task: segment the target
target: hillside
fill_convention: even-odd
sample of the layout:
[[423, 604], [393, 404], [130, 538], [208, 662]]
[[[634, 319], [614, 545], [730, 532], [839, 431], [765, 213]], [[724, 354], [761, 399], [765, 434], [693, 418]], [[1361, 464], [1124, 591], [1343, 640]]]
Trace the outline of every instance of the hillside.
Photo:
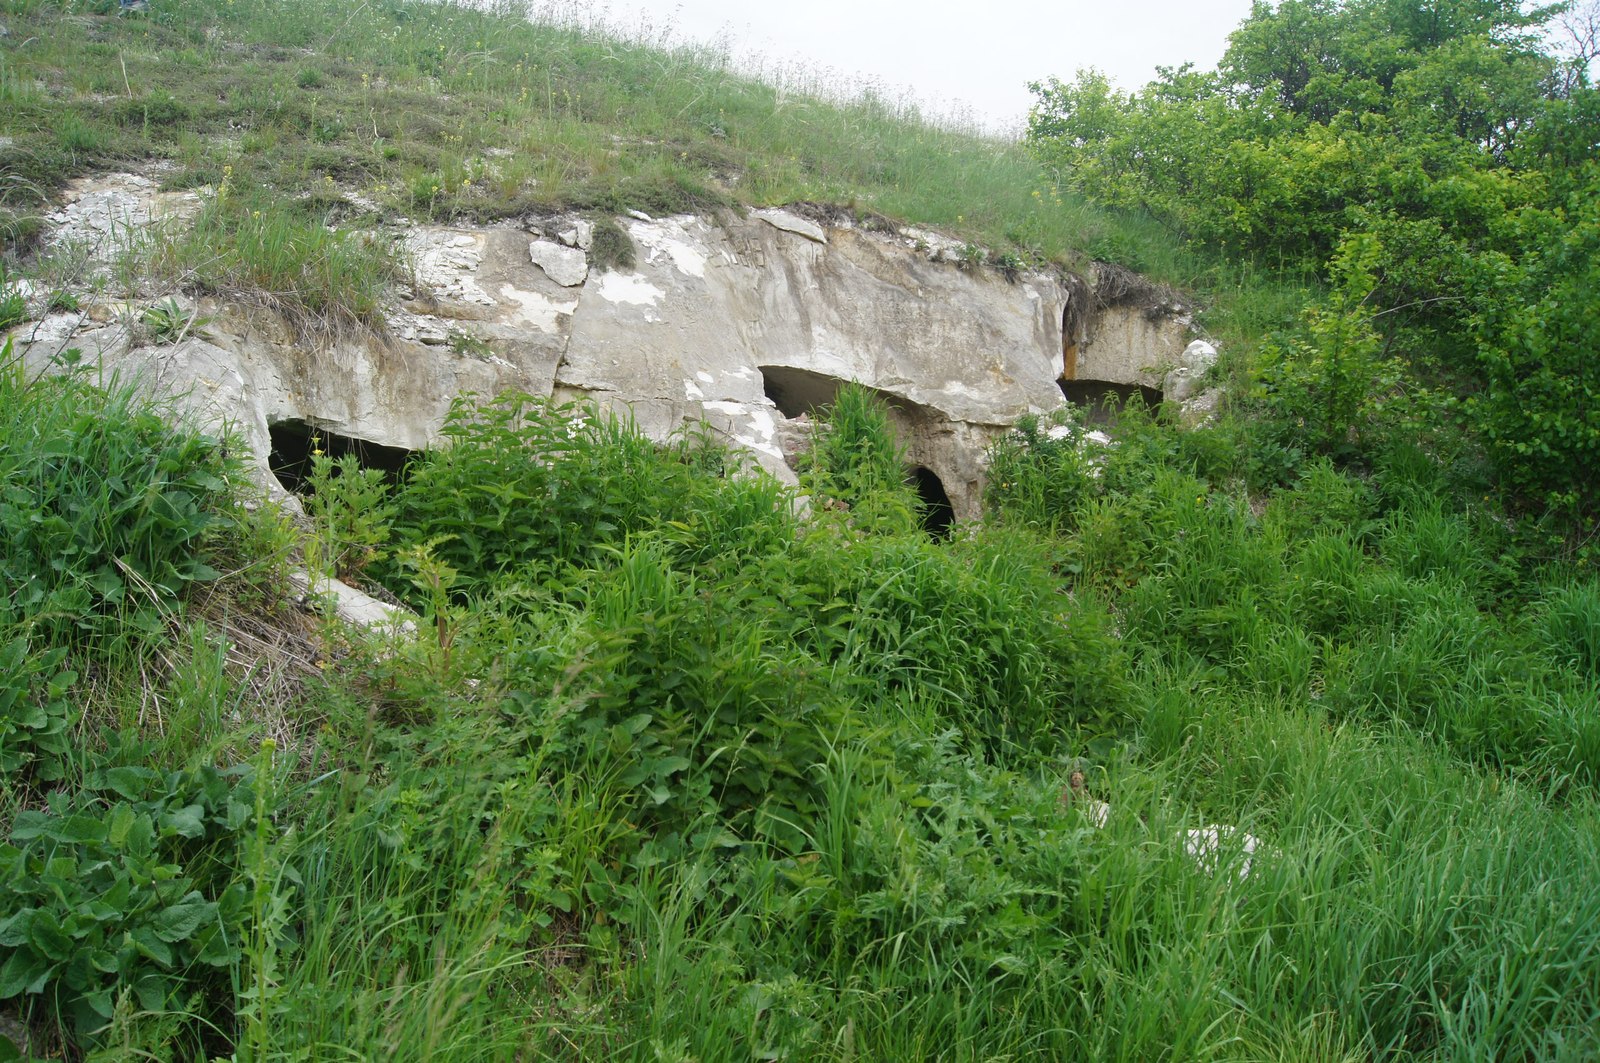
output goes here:
[[[107, 2], [0, 0], [0, 225], [5, 233], [0, 414], [0, 1059], [331, 1059], [1593, 1059], [1600, 1049], [1600, 597], [1589, 495], [1498, 449], [1500, 379], [1461, 352], [1469, 334], [1518, 364], [1588, 335], [1575, 280], [1550, 287], [1526, 329], [1505, 297], [1583, 260], [1587, 167], [1561, 188], [1546, 163], [1480, 157], [1470, 135], [1428, 141], [1457, 168], [1379, 205], [1374, 177], [1324, 227], [1275, 245], [1268, 199], [1241, 253], [1241, 214], [1154, 167], [1149, 130], [1207, 130], [1256, 96], [1177, 78], [1103, 104], [1096, 136], [1074, 127], [1085, 85], [1045, 84], [1030, 144], [1003, 145], [926, 122], [911, 109], [763, 85], [728, 72], [715, 55], [413, 0], [162, 0], [123, 18]], [[307, 372], [279, 390], [297, 402], [376, 376], [371, 393], [454, 366], [432, 428], [392, 453], [307, 429], [293, 467], [266, 481], [248, 431], [197, 428], [193, 386], [168, 395], [111, 372], [100, 347], [27, 363], [29, 330], [55, 318], [132, 332], [151, 364], [272, 347]], [[631, 347], [692, 398], [695, 349], [800, 343], [789, 313], [838, 323], [853, 291], [890, 273], [940, 306], [852, 318], [874, 387], [817, 381], [811, 347], [738, 385], [785, 416], [784, 481], [711, 420], [662, 431], [570, 382]], [[1228, 393], [1203, 419], [1138, 398], [1100, 410], [1056, 403], [1075, 357], [1072, 299], [1137, 289], [1126, 329], [1160, 317], [1169, 294], [1120, 266], [1185, 289], [1228, 357], [1204, 378]], [[1461, 235], [1456, 273], [1394, 273], [1443, 188], [1525, 190], [1492, 246]], [[1230, 141], [1281, 177], [1337, 132], [1353, 154], [1389, 107], [1392, 69], [1337, 108]], [[82, 246], [60, 238], [87, 177], [183, 209]], [[468, 281], [522, 304], [570, 297], [556, 362], [539, 328], [450, 308]], [[959, 513], [930, 506], [928, 440], [965, 423], [976, 488]], [[1550, 447], [1585, 454], [1584, 360], [1549, 360]], [[1432, 70], [1428, 48], [1393, 56], [1350, 27], [1412, 9], [1368, 2], [1315, 9], [1405, 71]], [[603, 321], [604, 343], [583, 348], [590, 289], [663, 290]], [[1482, 312], [1445, 330], [1394, 308], [1471, 290]], [[1294, 59], [1300, 37], [1265, 33], [1286, 3], [1258, 10], [1234, 40]], [[1526, 107], [1585, 114], [1594, 90], [1576, 75]], [[917, 377], [896, 356], [1005, 342]], [[418, 247], [470, 247], [480, 256], [442, 282]], [[384, 623], [341, 620], [339, 588], [360, 588]], [[869, 334], [875, 320], [926, 327], [927, 348]], [[556, 280], [583, 223], [587, 279]], [[754, 309], [719, 318], [669, 285]], [[1505, 288], [1453, 286], [1491, 266], [1505, 269]], [[511, 383], [549, 362], [537, 394]], [[1520, 34], [1482, 39], [1541, 56]], [[968, 386], [969, 370], [1016, 388]]]

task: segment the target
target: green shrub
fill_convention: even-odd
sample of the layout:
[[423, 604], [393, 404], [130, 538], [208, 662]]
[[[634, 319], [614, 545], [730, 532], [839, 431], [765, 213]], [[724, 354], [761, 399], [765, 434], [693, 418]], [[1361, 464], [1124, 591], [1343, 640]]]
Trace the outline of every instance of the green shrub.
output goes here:
[[868, 532], [894, 532], [917, 528], [921, 503], [906, 482], [906, 455], [891, 424], [888, 407], [882, 397], [866, 387], [851, 383], [840, 388], [831, 406], [819, 411], [810, 448], [801, 467], [801, 487], [824, 507], [839, 507], [849, 512], [853, 527]]
[[1294, 543], [1326, 532], [1341, 533], [1360, 543], [1371, 533], [1369, 523], [1375, 515], [1377, 506], [1373, 491], [1365, 482], [1339, 470], [1326, 457], [1307, 461], [1294, 485], [1272, 494], [1264, 519], [1279, 528], [1287, 542]]
[[10, 789], [20, 789], [29, 777], [40, 783], [61, 780], [72, 746], [70, 728], [76, 723], [78, 712], [66, 695], [78, 676], [61, 668], [68, 649], [62, 645], [37, 653], [26, 635], [0, 629], [0, 777]]
[[938, 545], [915, 533], [863, 540], [837, 552], [817, 552], [810, 564], [828, 569], [809, 578], [827, 605], [805, 638], [823, 660], [838, 659], [884, 693], [913, 696], [946, 723], [960, 728], [973, 748], [992, 755], [1027, 750], [1042, 752], [1056, 746], [1075, 728], [1111, 729], [1123, 721], [1128, 694], [1124, 659], [1110, 619], [1092, 596], [1068, 596], [1053, 568], [1054, 551], [1021, 533], [990, 530]]
[[560, 405], [524, 394], [505, 393], [485, 403], [462, 397], [453, 404], [442, 431], [449, 445], [415, 459], [396, 495], [396, 538], [399, 548], [434, 540], [436, 556], [459, 572], [466, 587], [533, 563], [571, 563], [599, 558], [633, 531], [668, 522], [690, 502], [693, 467], [638, 434], [631, 425], [587, 406]]
[[818, 808], [813, 769], [845, 730], [840, 700], [824, 680], [823, 669], [784, 639], [784, 622], [776, 596], [740, 592], [737, 582], [704, 584], [670, 566], [661, 548], [634, 546], [623, 549], [616, 566], [597, 576], [583, 592], [592, 648], [585, 652], [584, 709], [570, 721], [580, 748], [603, 749], [606, 774], [628, 789], [627, 805], [635, 822], [650, 826], [658, 851], [666, 852], [686, 840], [691, 828], [732, 830], [734, 837], [774, 836], [791, 849], [801, 841], [793, 825], [808, 820]]
[[0, 615], [29, 622], [54, 645], [108, 637], [126, 630], [159, 631], [191, 582], [213, 579], [217, 573], [195, 555], [201, 539], [220, 525], [219, 510], [227, 495], [230, 468], [215, 441], [169, 426], [125, 385], [105, 391], [91, 385], [83, 372], [28, 380], [8, 350], [0, 358], [0, 457], [0, 578], [10, 592], [0, 603]]
[[0, 969], [0, 1000], [37, 1004], [49, 1019], [90, 1040], [108, 1024], [123, 994], [130, 994], [140, 1010], [159, 1012], [178, 1007], [214, 1020], [230, 1005], [228, 970], [239, 962], [248, 912], [248, 888], [234, 877], [244, 837], [255, 819], [255, 800], [249, 772], [220, 773], [210, 768], [164, 776], [142, 766], [117, 766], [91, 771], [80, 794], [53, 793], [45, 810], [19, 812], [0, 851], [0, 940], [7, 957]]
[[1061, 414], [1044, 421], [1030, 414], [1019, 419], [1012, 433], [1000, 439], [990, 448], [986, 502], [999, 519], [1056, 531], [1069, 530], [1075, 525], [1079, 508], [1096, 493], [1094, 465], [1084, 438], [1085, 429], [1070, 419], [1070, 414]]
[[356, 455], [347, 454], [335, 459], [317, 448], [313, 452], [305, 508], [314, 525], [314, 535], [307, 545], [309, 565], [347, 582], [357, 579], [369, 565], [382, 559], [395, 509], [383, 471], [362, 468]]
[[636, 251], [631, 239], [615, 218], [609, 215], [599, 215], [593, 221], [594, 228], [589, 255], [591, 264], [596, 271], [603, 272], [609, 270], [631, 270], [636, 263]]

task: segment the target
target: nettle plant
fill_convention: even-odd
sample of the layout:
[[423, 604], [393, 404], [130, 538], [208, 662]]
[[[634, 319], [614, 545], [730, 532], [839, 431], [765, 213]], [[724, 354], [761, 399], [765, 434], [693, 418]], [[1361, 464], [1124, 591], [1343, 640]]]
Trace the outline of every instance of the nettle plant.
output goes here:
[[383, 471], [363, 468], [353, 453], [334, 458], [318, 448], [314, 451], [305, 506], [316, 533], [307, 544], [308, 566], [347, 581], [357, 579], [369, 565], [383, 558], [395, 509]]
[[0, 779], [21, 781], [28, 775], [40, 782], [54, 782], [62, 777], [71, 745], [70, 729], [77, 719], [77, 710], [66, 694], [78, 676], [61, 667], [67, 652], [65, 647], [54, 647], [40, 653], [26, 636], [19, 633], [6, 634], [0, 628]]
[[239, 961], [250, 910], [249, 886], [232, 874], [258, 810], [251, 764], [224, 772], [209, 767], [164, 775], [144, 766], [117, 766], [89, 772], [79, 793], [52, 793], [45, 809], [19, 812], [0, 854], [0, 948], [8, 954], [0, 969], [0, 1001], [37, 1002], [51, 1018], [85, 1037], [105, 1028], [125, 993], [147, 1012], [167, 1009], [180, 998], [216, 996], [219, 1008], [229, 985], [224, 972]]
[[9, 591], [1, 618], [32, 624], [35, 633], [61, 644], [81, 644], [119, 637], [124, 630], [159, 632], [190, 583], [215, 579], [217, 572], [198, 558], [195, 546], [221, 526], [231, 469], [217, 440], [176, 429], [142, 403], [131, 387], [99, 389], [81, 372], [29, 380], [6, 344], [0, 360], [0, 494], [0, 584]]

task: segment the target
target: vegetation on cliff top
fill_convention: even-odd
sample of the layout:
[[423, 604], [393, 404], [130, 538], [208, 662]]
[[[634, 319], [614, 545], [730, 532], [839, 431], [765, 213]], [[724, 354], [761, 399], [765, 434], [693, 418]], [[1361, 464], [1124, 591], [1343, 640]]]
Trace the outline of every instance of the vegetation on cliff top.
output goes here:
[[1481, 446], [1507, 502], [1589, 527], [1600, 504], [1591, 470], [1600, 464], [1600, 266], [1600, 97], [1590, 67], [1600, 52], [1596, 7], [1576, 19], [1564, 59], [1544, 27], [1562, 7], [1533, 7], [1508, 0], [1442, 0], [1435, 2], [1285, 0], [1256, 6], [1212, 72], [1175, 68], [1137, 92], [1119, 93], [1094, 73], [1040, 83], [1028, 140], [1069, 186], [1101, 203], [1149, 209], [1183, 235], [1225, 254], [1267, 254], [1320, 272], [1334, 290], [1312, 309], [1303, 333], [1269, 343], [1266, 382], [1312, 383], [1305, 417], [1320, 419], [1318, 449], [1341, 457], [1375, 408], [1401, 396], [1424, 422], [1456, 424]]
[[[0, 381], [5, 571], [48, 573], [0, 601], [5, 844], [0, 845], [0, 1008], [27, 1018], [44, 1057], [297, 1059], [742, 1058], [1587, 1058], [1599, 1051], [1600, 915], [1592, 883], [1600, 861], [1600, 586], [1566, 568], [1534, 565], [1513, 530], [1452, 496], [1421, 449], [1392, 446], [1369, 479], [1311, 461], [1292, 487], [1247, 493], [1244, 472], [1261, 439], [1237, 422], [1191, 432], [1127, 410], [1102, 448], [1073, 421], [1024, 425], [995, 451], [990, 521], [939, 542], [924, 534], [882, 411], [852, 392], [808, 476], [823, 505], [799, 520], [788, 492], [693, 433], [662, 447], [599, 415], [517, 396], [456, 409], [449, 448], [418, 457], [399, 482], [322, 455], [311, 473], [313, 540], [302, 547], [272, 507], [241, 507], [239, 471], [217, 442], [166, 429], [124, 393], [102, 393], [76, 375], [25, 383], [12, 362]], [[282, 589], [289, 554], [393, 591], [419, 611], [414, 637], [364, 636], [308, 616]]]
[[922, 117], [914, 102], [871, 94], [844, 100], [819, 80], [790, 71], [777, 86], [738, 73], [713, 49], [616, 36], [524, 5], [425, 4], [406, 0], [231, 3], [220, 0], [165, 0], [144, 17], [118, 18], [112, 0], [6, 0], [10, 36], [0, 52], [0, 161], [8, 243], [25, 245], [38, 228], [32, 216], [70, 177], [142, 162], [158, 164], [166, 188], [217, 187], [231, 172], [234, 186], [340, 224], [380, 211], [391, 216], [484, 221], [558, 209], [664, 214], [745, 202], [760, 205], [806, 201], [841, 204], [902, 223], [934, 225], [1043, 262], [1087, 254], [1113, 258], [1137, 243], [1157, 262], [1166, 262], [1155, 229], [1143, 232], [1050, 186], [1021, 147]]
[[[1109, 241], [1178, 230], [1231, 249], [1277, 222], [1305, 176], [1298, 167], [1335, 140], [1367, 152], [1424, 152], [1403, 203], [1382, 176], [1339, 173], [1345, 198], [1280, 252], [1318, 301], [1263, 345], [1261, 366], [1236, 365], [1234, 401], [1208, 426], [1126, 409], [1098, 445], [1074, 416], [1024, 422], [992, 451], [986, 520], [931, 540], [885, 416], [848, 390], [829, 413], [804, 473], [815, 504], [799, 517], [792, 494], [693, 431], [662, 445], [592, 411], [512, 395], [461, 402], [449, 421], [449, 446], [417, 456], [397, 478], [316, 454], [308, 481], [307, 524], [258, 503], [232, 446], [172, 426], [133, 391], [99, 386], [85, 368], [35, 380], [0, 353], [0, 1018], [21, 1017], [44, 1058], [269, 1059], [1591, 1059], [1600, 1054], [1600, 607], [1586, 493], [1501, 443], [1540, 440], [1570, 463], [1590, 427], [1591, 170], [1493, 158], [1472, 130], [1386, 144], [1382, 123], [1419, 118], [1402, 88], [1508, 55], [1517, 75], [1541, 61], [1505, 7], [1444, 4], [1495, 30], [1380, 48], [1372, 20], [1418, 12], [1413, 4], [1257, 8], [1229, 57], [1238, 84], [1181, 72], [1134, 96], [1103, 99], [1094, 135], [1071, 134], [1094, 80], [1052, 88], [1034, 146], [1073, 162], [1062, 176], [1115, 201], [1131, 180], [1156, 213], [1138, 222], [1055, 201], [1014, 150], [984, 164], [984, 178], [958, 171], [983, 143], [881, 111], [784, 97], [682, 54], [447, 6], [162, 0], [151, 18], [109, 18], [109, 6], [9, 0], [0, 93], [12, 245], [67, 176], [130, 159], [163, 159], [173, 182], [220, 189], [200, 230], [227, 253], [191, 267], [196, 283], [292, 288], [329, 262], [382, 271], [323, 225], [379, 209], [470, 218], [545, 206], [658, 209], [746, 197], [857, 199], [866, 209], [936, 222], [940, 200], [905, 177], [921, 159], [963, 201], [1017, 205], [998, 222], [949, 200], [957, 225], [1040, 219], [1045, 254], [1068, 248], [1072, 225], [1100, 223]], [[1245, 197], [1233, 206], [1172, 184], [1178, 173], [1098, 164], [1093, 152], [1149, 160], [1160, 128], [1199, 136], [1219, 124], [1286, 196]], [[406, 602], [418, 630], [401, 639], [326, 622], [287, 588], [291, 564], [334, 573]], [[1400, 329], [1394, 288], [1454, 300], [1456, 273], [1420, 289], [1423, 251], [1501, 284], [1464, 320], [1426, 315]], [[1537, 107], [1582, 109], [1594, 90], [1578, 75]], [[1433, 197], [1460, 190], [1461, 225], [1435, 233]], [[1523, 187], [1524, 201], [1495, 223], [1484, 187]], [[535, 132], [500, 157], [486, 130]], [[1541, 392], [1508, 413], [1509, 381]], [[749, 95], [712, 115], [687, 104]]]

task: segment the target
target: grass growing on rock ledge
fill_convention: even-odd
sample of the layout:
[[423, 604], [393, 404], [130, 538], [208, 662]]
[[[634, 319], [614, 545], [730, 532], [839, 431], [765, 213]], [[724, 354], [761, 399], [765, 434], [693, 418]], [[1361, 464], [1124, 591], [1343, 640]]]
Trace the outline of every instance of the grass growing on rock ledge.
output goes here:
[[[1305, 281], [1274, 282], [1271, 271], [1189, 255], [1172, 232], [1137, 216], [1100, 210], [1064, 192], [1017, 143], [921, 113], [915, 101], [868, 91], [845, 98], [820, 74], [777, 69], [762, 80], [732, 70], [727, 55], [642, 32], [631, 37], [595, 25], [582, 10], [390, 0], [235, 3], [218, 0], [164, 0], [147, 15], [118, 17], [112, 0], [3, 0], [10, 36], [0, 48], [0, 239], [15, 258], [41, 238], [40, 212], [69, 178], [112, 170], [151, 169], [168, 189], [232, 187], [249, 192], [265, 215], [344, 227], [400, 217], [483, 222], [563, 209], [605, 217], [631, 210], [659, 213], [813, 201], [852, 208], [868, 223], [929, 225], [993, 249], [1001, 262], [1082, 266], [1101, 257], [1216, 296], [1220, 325], [1251, 336], [1253, 320], [1276, 326], [1291, 316]], [[220, 263], [235, 281], [261, 271], [266, 295], [284, 301], [271, 262]], [[243, 223], [223, 226], [245, 252]]]
[[[1430, 464], [1396, 451], [1363, 478], [1311, 461], [1289, 485], [1247, 493], [1239, 474], [1260, 442], [1232, 422], [1195, 433], [1125, 412], [1110, 450], [1031, 424], [996, 448], [990, 522], [936, 542], [918, 527], [915, 496], [852, 458], [894, 452], [891, 438], [817, 450], [814, 482], [850, 501], [796, 516], [789, 492], [694, 433], [661, 446], [596, 413], [516, 396], [455, 410], [448, 448], [420, 457], [397, 485], [325, 469], [318, 521], [380, 547], [365, 571], [419, 611], [416, 636], [395, 643], [316, 626], [267, 742], [254, 692], [267, 661], [239, 653], [252, 616], [293, 628], [270, 561], [242, 570], [237, 559], [283, 548], [272, 510], [236, 507], [231, 467], [213, 442], [155, 427], [135, 401], [69, 377], [25, 384], [9, 363], [1, 391], [0, 570], [21, 571], [37, 534], [66, 535], [47, 593], [0, 599], [0, 653], [22, 644], [27, 665], [0, 670], [0, 1012], [27, 1020], [39, 1055], [104, 1058], [667, 1059], [1589, 1059], [1600, 1051], [1600, 748], [1595, 700], [1600, 588], [1457, 500]], [[851, 431], [880, 434], [884, 420], [856, 402]], [[1073, 768], [1110, 813], [1070, 795]], [[234, 614], [207, 613], [221, 579]]]

